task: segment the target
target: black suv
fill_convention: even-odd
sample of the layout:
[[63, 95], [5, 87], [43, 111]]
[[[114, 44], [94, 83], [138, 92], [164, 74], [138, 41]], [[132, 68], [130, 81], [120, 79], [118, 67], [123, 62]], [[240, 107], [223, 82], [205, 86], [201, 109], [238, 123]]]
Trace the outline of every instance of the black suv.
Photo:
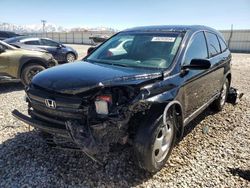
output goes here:
[[27, 117], [14, 109], [13, 115], [30, 125], [39, 129], [48, 140], [57, 140], [62, 138], [71, 141], [91, 158], [97, 157], [100, 153], [109, 151], [110, 147], [117, 143], [128, 143], [134, 146], [135, 154], [140, 167], [152, 172], [156, 172], [162, 168], [167, 160], [177, 140], [183, 136], [183, 130], [186, 125], [206, 108], [210, 105], [217, 111], [221, 110], [225, 103], [231, 81], [231, 54], [221, 34], [212, 28], [201, 26], [153, 26], [151, 27], [140, 27], [126, 30], [118, 33], [90, 52], [82, 61], [51, 68], [36, 75], [27, 89], [28, 114], [32, 117]]

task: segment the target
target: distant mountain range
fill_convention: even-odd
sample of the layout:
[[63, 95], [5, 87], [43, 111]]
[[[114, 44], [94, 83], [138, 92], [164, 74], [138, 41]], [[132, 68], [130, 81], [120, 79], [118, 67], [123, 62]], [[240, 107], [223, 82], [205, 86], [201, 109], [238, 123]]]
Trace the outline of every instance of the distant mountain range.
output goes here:
[[[8, 31], [12, 31], [18, 33], [22, 33], [39, 32], [43, 32], [43, 28], [42, 24], [23, 25], [20, 25], [3, 22], [0, 22], [0, 30]], [[118, 31], [112, 28], [104, 27], [97, 27], [93, 28], [85, 27], [65, 28], [61, 26], [57, 26], [57, 25], [51, 23], [47, 23], [45, 26], [45, 31], [48, 32], [61, 32], [80, 31], [113, 31], [113, 32]]]

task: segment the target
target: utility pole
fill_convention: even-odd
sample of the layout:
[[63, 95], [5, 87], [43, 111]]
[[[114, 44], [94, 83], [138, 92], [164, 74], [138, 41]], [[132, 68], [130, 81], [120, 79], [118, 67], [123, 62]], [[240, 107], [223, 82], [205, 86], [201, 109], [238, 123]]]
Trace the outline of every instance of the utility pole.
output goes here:
[[45, 20], [41, 20], [43, 27], [43, 34], [45, 31], [45, 25], [47, 21]]

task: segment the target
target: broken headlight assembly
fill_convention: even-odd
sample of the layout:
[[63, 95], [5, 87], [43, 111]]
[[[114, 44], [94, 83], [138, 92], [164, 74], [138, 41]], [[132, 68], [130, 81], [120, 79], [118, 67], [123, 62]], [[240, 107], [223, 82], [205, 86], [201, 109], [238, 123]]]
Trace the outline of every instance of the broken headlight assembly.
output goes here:
[[112, 97], [108, 95], [100, 95], [102, 96], [98, 96], [95, 101], [95, 103], [96, 113], [102, 115], [108, 115], [109, 113], [109, 108], [112, 103]]

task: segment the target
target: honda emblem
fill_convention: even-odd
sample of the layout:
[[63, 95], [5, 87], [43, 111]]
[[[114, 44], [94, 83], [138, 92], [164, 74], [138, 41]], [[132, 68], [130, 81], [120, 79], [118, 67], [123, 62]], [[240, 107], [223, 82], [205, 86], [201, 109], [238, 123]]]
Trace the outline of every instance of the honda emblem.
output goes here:
[[55, 109], [56, 109], [56, 102], [53, 100], [49, 99], [45, 99], [45, 104], [48, 108]]

